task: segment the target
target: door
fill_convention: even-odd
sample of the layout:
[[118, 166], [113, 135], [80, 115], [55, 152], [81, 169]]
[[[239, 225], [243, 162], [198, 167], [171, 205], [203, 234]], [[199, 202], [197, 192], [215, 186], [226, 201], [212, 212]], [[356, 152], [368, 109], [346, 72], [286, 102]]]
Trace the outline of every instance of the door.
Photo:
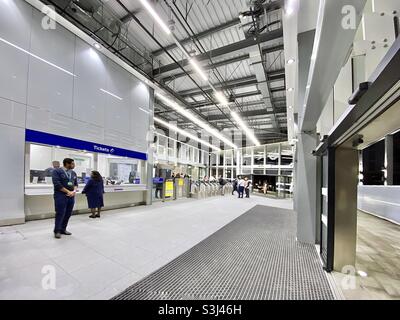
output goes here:
[[321, 196], [320, 207], [321, 223], [320, 230], [321, 234], [320, 237], [321, 241], [320, 248], [320, 253], [325, 269], [329, 272], [333, 270], [333, 262], [334, 230], [334, 177], [335, 163], [334, 148], [329, 148], [321, 157], [321, 165], [320, 170], [322, 171], [320, 176], [321, 178], [321, 188], [320, 192]]

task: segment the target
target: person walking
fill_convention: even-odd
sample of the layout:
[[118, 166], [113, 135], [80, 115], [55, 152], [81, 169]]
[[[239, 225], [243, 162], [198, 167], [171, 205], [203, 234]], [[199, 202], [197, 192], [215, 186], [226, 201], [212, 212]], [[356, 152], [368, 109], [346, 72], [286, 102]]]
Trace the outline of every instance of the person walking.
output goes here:
[[233, 188], [232, 193], [233, 196], [235, 191], [238, 192], [238, 180], [239, 179], [235, 178], [232, 184]]
[[162, 198], [163, 181], [163, 178], [156, 176], [156, 181], [157, 179], [156, 185], [155, 198], [158, 199]]
[[238, 183], [238, 198], [243, 198], [244, 193], [245, 183], [244, 179], [241, 177], [240, 176]]
[[52, 173], [52, 180], [54, 187], [54, 196], [55, 210], [56, 214], [55, 218], [54, 235], [56, 239], [60, 239], [62, 234], [65, 235], [72, 235], [67, 229], [68, 223], [72, 213], [75, 202], [75, 197], [78, 186], [77, 175], [73, 170], [75, 166], [74, 160], [70, 158], [65, 158], [63, 161], [63, 168], [55, 168]]
[[246, 198], [249, 198], [250, 196], [250, 190], [251, 182], [247, 177], [244, 179], [245, 183], [244, 189], [245, 189]]
[[[104, 186], [103, 179], [101, 175], [98, 171], [92, 171], [91, 176], [84, 188], [81, 194], [85, 194], [87, 198], [88, 206], [91, 211], [89, 218], [100, 218], [101, 208], [104, 207], [104, 202], [103, 198], [104, 190]], [[95, 213], [97, 208], [97, 214]]]

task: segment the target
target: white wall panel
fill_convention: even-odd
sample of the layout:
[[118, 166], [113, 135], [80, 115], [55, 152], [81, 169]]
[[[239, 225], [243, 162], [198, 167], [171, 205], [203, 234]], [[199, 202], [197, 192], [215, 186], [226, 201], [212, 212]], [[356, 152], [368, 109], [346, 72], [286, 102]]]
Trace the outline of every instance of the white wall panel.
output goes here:
[[32, 7], [25, 2], [20, 0], [2, 0], [0, 3], [0, 37], [26, 50], [28, 50], [30, 46], [30, 42], [32, 11]]
[[30, 58], [30, 67], [28, 89], [28, 105], [43, 108], [52, 112], [57, 113], [72, 118], [72, 105], [73, 83], [73, 77], [55, 68], [36, 59]]
[[0, 98], [0, 123], [1, 123], [22, 128], [25, 128], [26, 109], [26, 105], [18, 103], [14, 101]]
[[24, 129], [0, 124], [0, 150], [6, 150], [7, 152], [0, 157], [0, 173], [3, 181], [8, 183], [0, 183], [0, 225], [16, 219], [24, 219], [24, 164], [25, 142], [25, 134]]
[[7, 44], [0, 42], [0, 91], [0, 96], [9, 99], [22, 103], [26, 103], [27, 91], [28, 62], [28, 55], [14, 48]]
[[27, 106], [26, 121], [26, 128], [38, 131], [47, 132], [49, 132], [49, 130], [50, 112], [47, 110], [35, 107]]
[[130, 133], [130, 126], [132, 103], [131, 97], [132, 83], [132, 76], [126, 71], [111, 61], [109, 61], [108, 66], [109, 76], [107, 82], [107, 86], [106, 90], [117, 97], [104, 93], [106, 97], [106, 109], [105, 113], [106, 117], [106, 121], [105, 128], [128, 134]]
[[105, 129], [104, 136], [104, 142], [106, 145], [119, 146], [120, 138], [120, 133], [117, 131], [110, 129]]
[[131, 125], [131, 134], [137, 138], [137, 145], [140, 150], [145, 150], [147, 145], [146, 135], [137, 133], [144, 133], [148, 132], [149, 128], [149, 113], [145, 113], [149, 111], [149, 99], [150, 99], [148, 87], [144, 84], [136, 80], [132, 92], [133, 101]]
[[43, 61], [34, 57], [30, 57], [30, 62], [28, 86], [28, 105], [46, 108], [53, 112], [72, 117], [73, 76], [67, 72], [72, 73], [74, 68], [75, 36], [59, 25], [54, 29], [43, 29], [41, 23], [43, 15], [35, 10], [33, 16], [32, 24], [31, 47], [31, 52], [45, 61]]
[[30, 51], [41, 58], [54, 64], [70, 72], [72, 72], [74, 68], [75, 42], [75, 35], [64, 28], [60, 25], [56, 25], [56, 29], [44, 29], [42, 26], [42, 20], [44, 15], [36, 10], [33, 11]]
[[106, 88], [107, 76], [106, 58], [96, 50], [91, 47], [78, 38], [76, 41], [75, 64], [74, 72], [76, 76], [74, 79], [74, 95], [73, 110], [74, 118], [83, 121], [103, 127], [105, 123], [105, 111], [106, 97], [104, 93], [99, 90], [102, 88]]

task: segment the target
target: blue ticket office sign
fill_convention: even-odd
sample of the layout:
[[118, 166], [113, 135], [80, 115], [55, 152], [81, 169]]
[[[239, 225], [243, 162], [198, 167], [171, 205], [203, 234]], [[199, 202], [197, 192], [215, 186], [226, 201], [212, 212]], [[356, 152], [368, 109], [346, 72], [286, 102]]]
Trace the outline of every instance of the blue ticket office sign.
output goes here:
[[94, 152], [112, 155], [137, 159], [144, 160], [148, 158], [146, 153], [105, 145], [66, 137], [42, 132], [28, 129], [26, 129], [25, 136], [25, 141], [28, 142], [61, 147], [79, 150], [84, 150], [90, 152]]

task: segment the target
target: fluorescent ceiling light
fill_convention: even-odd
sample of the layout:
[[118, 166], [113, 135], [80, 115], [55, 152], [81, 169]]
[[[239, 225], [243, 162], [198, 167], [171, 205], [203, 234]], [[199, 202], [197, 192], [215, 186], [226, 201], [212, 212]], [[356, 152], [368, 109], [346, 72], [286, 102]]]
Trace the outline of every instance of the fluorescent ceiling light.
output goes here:
[[215, 92], [215, 96], [218, 101], [221, 105], [228, 105], [228, 102], [225, 96], [222, 92], [217, 92], [219, 91]]
[[191, 59], [189, 60], [192, 65], [196, 71], [201, 77], [204, 81], [208, 81], [208, 77], [207, 76], [197, 63], [194, 59]]
[[253, 133], [247, 126], [237, 113], [233, 111], [231, 111], [231, 114], [234, 119], [245, 133], [256, 146], [260, 146], [260, 143]]
[[123, 100], [124, 99], [108, 91], [101, 88], [100, 87], [100, 91], [101, 91], [109, 95], [114, 97], [115, 98], [119, 100]]
[[188, 132], [169, 123], [159, 118], [155, 117], [154, 116], [154, 121], [155, 121], [168, 128], [172, 130], [177, 133], [181, 134], [184, 136], [194, 140], [217, 151], [221, 151], [221, 149], [211, 144], [206, 141], [201, 139], [194, 135]]
[[170, 36], [171, 32], [167, 25], [165, 24], [156, 12], [153, 7], [149, 4], [147, 0], [140, 0], [140, 1], [142, 4], [147, 10], [164, 31], [166, 33]]
[[235, 144], [228, 139], [217, 130], [211, 127], [209, 124], [195, 116], [193, 113], [187, 110], [177, 103], [162, 95], [156, 92], [156, 96], [167, 105], [185, 117], [189, 120], [220, 140], [226, 144], [236, 149], [238, 148]]
[[0, 37], [0, 41], [13, 47], [16, 49], [21, 51], [53, 67], [57, 69], [70, 75], [75, 77], [77, 75], [75, 75], [71, 72], [60, 67], [38, 56], [16, 45]]

